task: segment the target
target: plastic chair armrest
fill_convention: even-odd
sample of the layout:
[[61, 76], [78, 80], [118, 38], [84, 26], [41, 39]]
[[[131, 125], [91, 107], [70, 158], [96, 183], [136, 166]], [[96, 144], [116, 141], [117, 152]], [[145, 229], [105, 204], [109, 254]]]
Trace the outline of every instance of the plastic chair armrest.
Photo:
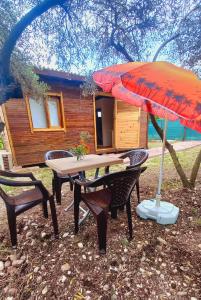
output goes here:
[[23, 186], [21, 187], [26, 186], [31, 186], [35, 185], [34, 186], [38, 185], [38, 186], [42, 185], [42, 182], [40, 180], [24, 181], [15, 181], [7, 179], [1, 178], [0, 179], [0, 184], [6, 185], [9, 186], [18, 187]]

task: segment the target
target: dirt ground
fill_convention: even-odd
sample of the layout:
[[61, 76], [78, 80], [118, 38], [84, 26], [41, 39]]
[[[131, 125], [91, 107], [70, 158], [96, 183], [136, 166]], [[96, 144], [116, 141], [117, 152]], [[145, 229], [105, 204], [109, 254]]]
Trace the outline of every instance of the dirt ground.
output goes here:
[[[108, 222], [107, 247], [107, 254], [100, 257], [97, 247], [96, 225], [92, 216], [87, 219], [81, 227], [78, 235], [74, 236], [73, 211], [64, 212], [64, 209], [71, 200], [73, 196], [69, 189], [68, 185], [65, 185], [62, 199], [62, 205], [57, 207], [60, 235], [58, 240], [53, 238], [51, 220], [45, 220], [42, 216], [42, 212], [40, 207], [18, 218], [18, 248], [15, 252], [11, 250], [8, 229], [5, 220], [1, 223], [0, 234], [0, 298], [9, 300], [16, 299], [52, 299], [97, 300], [131, 300], [135, 299], [144, 300], [166, 299], [191, 300], [201, 299], [201, 173], [199, 176], [196, 189], [192, 191], [178, 187], [174, 187], [174, 170], [169, 176], [169, 188], [163, 194], [163, 198], [177, 205], [180, 209], [179, 219], [175, 225], [162, 226], [150, 220], [142, 220], [134, 213], [137, 202], [134, 190], [132, 197], [132, 212], [134, 231], [134, 238], [130, 243], [127, 239], [127, 220], [125, 212], [119, 212], [117, 220], [109, 218]], [[155, 190], [155, 185], [150, 183], [156, 182], [157, 178], [155, 171], [147, 170], [141, 181], [141, 199], [148, 199], [154, 196]]]

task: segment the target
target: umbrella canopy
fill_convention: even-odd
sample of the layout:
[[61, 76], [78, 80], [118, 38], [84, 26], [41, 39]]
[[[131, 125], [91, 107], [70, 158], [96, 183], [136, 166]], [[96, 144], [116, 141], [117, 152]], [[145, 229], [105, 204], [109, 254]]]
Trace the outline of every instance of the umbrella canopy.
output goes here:
[[98, 85], [102, 88], [104, 92], [111, 92], [114, 85], [115, 85], [121, 82], [121, 75], [122, 75], [127, 72], [132, 70], [145, 64], [147, 64], [144, 62], [129, 62], [131, 63], [119, 64], [113, 65], [100, 70], [94, 72], [93, 74], [93, 78], [97, 85]]
[[151, 63], [139, 62], [131, 62], [133, 63], [119, 64], [105, 68], [101, 70], [94, 72], [93, 77], [94, 81], [106, 92], [111, 92], [113, 96], [129, 103], [140, 107], [145, 111], [163, 118], [174, 120], [179, 119], [182, 125], [186, 126], [201, 132], [201, 82], [195, 74], [188, 70], [176, 66], [167, 62], [155, 62]]
[[149, 63], [121, 75], [122, 85], [124, 86], [128, 93], [136, 93], [144, 98], [144, 101], [147, 101], [147, 110], [151, 113], [153, 113], [153, 107], [157, 105], [173, 114], [179, 118], [181, 123], [184, 125], [201, 132], [201, 82], [195, 74], [188, 70], [176, 66], [167, 62], [152, 62], [154, 63]]
[[124, 101], [132, 105], [134, 105], [138, 107], [141, 107], [143, 111], [148, 112], [161, 118], [164, 118], [173, 121], [177, 120], [178, 118], [176, 115], [167, 109], [165, 109], [160, 105], [153, 102], [149, 99], [149, 100], [141, 96], [126, 89], [122, 84], [123, 83], [120, 83], [113, 86], [112, 91], [112, 95], [116, 98], [122, 99]]
[[131, 63], [112, 66], [98, 71], [93, 74], [94, 81], [106, 92], [111, 92], [113, 96], [129, 103], [133, 105], [141, 107], [145, 111], [166, 119], [164, 130], [163, 144], [157, 193], [155, 199], [142, 201], [137, 207], [136, 211], [138, 215], [145, 219], [149, 218], [157, 220], [158, 223], [165, 224], [172, 224], [176, 222], [180, 210], [176, 206], [164, 201], [160, 202], [161, 196], [161, 190], [163, 170], [164, 154], [166, 134], [167, 124], [167, 119], [172, 120], [179, 119], [182, 124], [186, 126], [201, 132], [201, 82], [197, 76], [189, 70], [185, 70], [167, 62], [158, 62], [148, 63], [140, 62], [138, 63]]
[[145, 62], [129, 62], [131, 63], [119, 64], [113, 65], [97, 71], [93, 73], [93, 78], [97, 85], [98, 85], [102, 88], [104, 92], [111, 92], [113, 96], [122, 100], [128, 103], [142, 108], [145, 112], [149, 112], [162, 118], [166, 118], [173, 121], [177, 119], [177, 116], [176, 116], [167, 110], [165, 110], [156, 104], [152, 105], [148, 107], [146, 99], [135, 93], [131, 92], [125, 88], [122, 84], [121, 80], [121, 76], [127, 72], [131, 71], [148, 63]]

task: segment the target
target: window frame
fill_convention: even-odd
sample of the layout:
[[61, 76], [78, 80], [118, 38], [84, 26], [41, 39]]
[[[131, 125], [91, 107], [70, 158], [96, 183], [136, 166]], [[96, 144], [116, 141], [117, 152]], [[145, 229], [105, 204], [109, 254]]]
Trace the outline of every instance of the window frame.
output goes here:
[[[44, 102], [45, 114], [48, 127], [46, 128], [34, 128], [33, 124], [32, 115], [29, 98], [31, 97], [27, 96], [25, 98], [27, 109], [29, 120], [30, 127], [32, 134], [33, 132], [52, 131], [66, 131], [65, 117], [64, 114], [63, 96], [62, 92], [58, 93], [49, 92], [44, 94]], [[48, 97], [58, 97], [59, 99], [59, 101], [57, 103], [58, 118], [61, 125], [62, 126], [51, 126], [50, 113], [49, 114], [48, 101]]]

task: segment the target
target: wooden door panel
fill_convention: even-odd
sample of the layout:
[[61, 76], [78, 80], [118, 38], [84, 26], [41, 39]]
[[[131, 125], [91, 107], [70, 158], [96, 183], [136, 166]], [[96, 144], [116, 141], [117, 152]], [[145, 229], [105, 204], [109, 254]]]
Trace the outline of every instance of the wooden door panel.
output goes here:
[[115, 99], [115, 109], [114, 113], [115, 117], [115, 147], [118, 149], [134, 148], [139, 146], [139, 131], [140, 127], [139, 120], [140, 112], [139, 108], [136, 107], [117, 99]]

